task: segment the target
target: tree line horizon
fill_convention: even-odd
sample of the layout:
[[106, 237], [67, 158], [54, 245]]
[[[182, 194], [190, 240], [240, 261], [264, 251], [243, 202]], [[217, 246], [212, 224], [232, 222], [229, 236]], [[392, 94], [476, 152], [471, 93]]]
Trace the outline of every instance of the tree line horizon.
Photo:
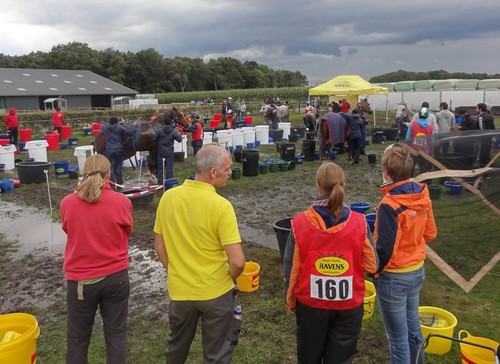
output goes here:
[[[254, 61], [241, 61], [231, 57], [220, 57], [206, 62], [202, 59], [176, 56], [171, 58], [165, 57], [153, 48], [144, 49], [137, 52], [124, 52], [109, 48], [99, 51], [91, 49], [87, 43], [72, 42], [53, 46], [49, 52], [38, 51], [19, 56], [11, 56], [0, 53], [0, 68], [62, 69], [69, 70], [87, 70], [142, 93], [161, 93], [265, 88], [308, 87], [308, 78], [299, 71], [275, 70]], [[450, 72], [443, 70], [416, 72], [398, 70], [369, 78], [369, 82], [378, 83], [425, 80], [460, 79], [483, 79], [500, 78], [500, 74], [489, 75], [485, 73]]]

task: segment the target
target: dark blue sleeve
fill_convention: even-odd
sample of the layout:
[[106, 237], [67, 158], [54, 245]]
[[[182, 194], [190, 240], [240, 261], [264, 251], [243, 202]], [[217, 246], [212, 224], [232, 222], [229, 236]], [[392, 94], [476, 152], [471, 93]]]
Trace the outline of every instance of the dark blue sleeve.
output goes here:
[[288, 236], [285, 249], [283, 262], [284, 274], [284, 301], [286, 305], [286, 298], [289, 286], [290, 276], [291, 271], [293, 263], [293, 259], [295, 246], [295, 242], [293, 234], [293, 230], [291, 230]]
[[377, 272], [378, 273], [382, 272], [392, 256], [395, 246], [398, 227], [398, 223], [395, 211], [388, 204], [380, 204], [377, 210], [377, 221], [378, 225], [377, 234], [376, 249], [379, 259], [379, 268]]

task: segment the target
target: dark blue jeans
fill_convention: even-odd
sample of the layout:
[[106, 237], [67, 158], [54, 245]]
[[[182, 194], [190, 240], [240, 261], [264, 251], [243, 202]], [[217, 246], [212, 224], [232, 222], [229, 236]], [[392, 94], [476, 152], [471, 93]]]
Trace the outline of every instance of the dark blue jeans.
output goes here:
[[123, 184], [122, 170], [123, 168], [122, 149], [106, 149], [107, 158], [109, 159], [111, 167], [111, 180], [118, 184]]
[[[157, 162], [157, 176], [158, 184], [164, 184], [164, 180], [163, 171], [165, 167], [165, 179], [168, 179], [173, 177], [174, 156], [173, 153], [169, 155], [164, 155], [162, 156], [158, 155]], [[164, 161], [162, 160], [165, 159]]]

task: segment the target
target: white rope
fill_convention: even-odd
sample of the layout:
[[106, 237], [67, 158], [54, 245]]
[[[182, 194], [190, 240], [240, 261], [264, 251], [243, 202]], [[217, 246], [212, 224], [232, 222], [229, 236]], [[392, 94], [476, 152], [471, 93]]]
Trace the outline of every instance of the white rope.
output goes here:
[[49, 178], [48, 174], [49, 170], [44, 170], [45, 176], [46, 176], [46, 180], [48, 195], [49, 204], [50, 214], [51, 237], [51, 250], [53, 253], [54, 241], [53, 223], [52, 219], [53, 213], [53, 209], [51, 201], [51, 194], [50, 189]]
[[163, 170], [163, 178], [162, 180], [163, 184], [163, 188], [162, 193], [166, 192], [165, 191], [165, 184], [164, 182], [166, 178], [166, 173], [165, 158], [162, 158], [163, 167], [162, 172]]

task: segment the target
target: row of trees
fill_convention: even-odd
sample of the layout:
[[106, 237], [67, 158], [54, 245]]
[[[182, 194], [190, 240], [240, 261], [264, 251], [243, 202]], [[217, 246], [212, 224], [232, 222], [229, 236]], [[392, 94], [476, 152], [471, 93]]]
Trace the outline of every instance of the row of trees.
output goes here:
[[0, 53], [0, 68], [64, 69], [69, 70], [88, 70], [143, 93], [183, 92], [188, 91], [267, 88], [307, 86], [307, 77], [297, 71], [275, 70], [253, 61], [241, 62], [235, 58], [227, 57], [222, 57], [205, 62], [199, 58], [178, 57], [166, 58], [152, 48], [147, 49], [136, 52], [121, 52], [111, 48], [100, 51], [93, 50], [86, 43], [72, 42], [67, 44], [54, 46], [49, 52], [34, 52], [20, 56], [9, 56]]
[[369, 81], [372, 83], [384, 83], [404, 81], [433, 80], [460, 79], [477, 79], [481, 80], [486, 79], [500, 79], [500, 74], [489, 75], [485, 73], [478, 73], [450, 72], [444, 70], [440, 70], [421, 72], [413, 72], [401, 70], [396, 71], [372, 77]]

